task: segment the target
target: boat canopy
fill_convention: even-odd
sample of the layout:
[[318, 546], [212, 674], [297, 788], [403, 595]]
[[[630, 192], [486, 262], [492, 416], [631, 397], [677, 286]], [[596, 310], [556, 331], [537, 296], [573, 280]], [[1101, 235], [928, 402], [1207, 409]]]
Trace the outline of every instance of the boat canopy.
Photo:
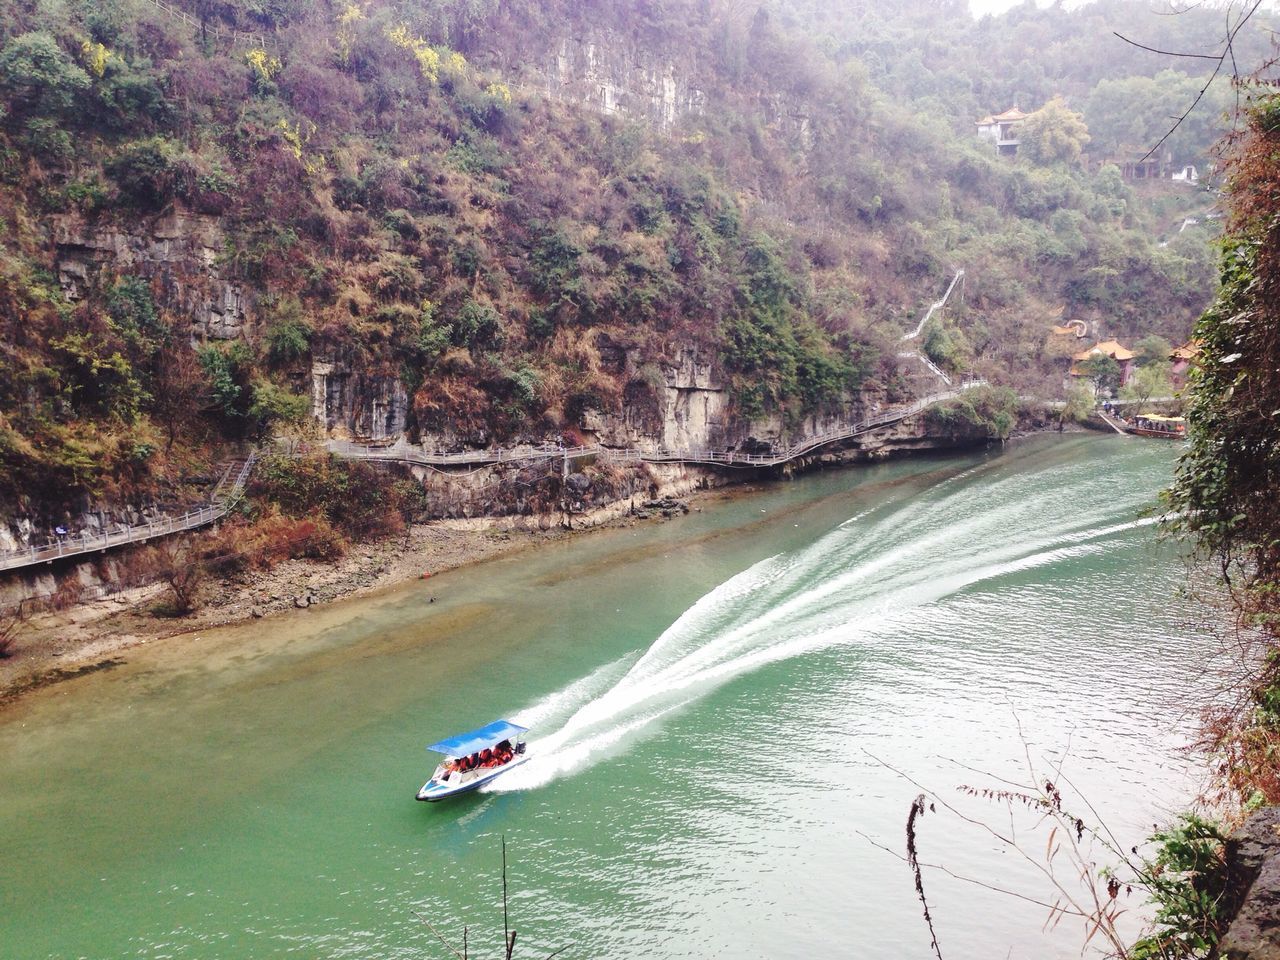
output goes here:
[[1176, 417], [1147, 413], [1137, 414], [1140, 419], [1156, 422], [1173, 423], [1183, 423], [1186, 421], [1181, 417]]
[[453, 757], [462, 757], [479, 751], [505, 740], [526, 733], [527, 728], [499, 719], [485, 726], [469, 732], [459, 734], [428, 746], [427, 750]]

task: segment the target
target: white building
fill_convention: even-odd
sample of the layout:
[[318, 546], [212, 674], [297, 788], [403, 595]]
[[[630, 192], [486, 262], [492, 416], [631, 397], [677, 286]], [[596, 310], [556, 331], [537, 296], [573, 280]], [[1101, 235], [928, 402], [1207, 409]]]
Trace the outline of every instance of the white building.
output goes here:
[[1015, 156], [1020, 142], [1017, 133], [1017, 128], [1028, 115], [1024, 113], [1015, 106], [1003, 113], [976, 121], [977, 133], [980, 138], [992, 142], [998, 154], [1004, 156]]

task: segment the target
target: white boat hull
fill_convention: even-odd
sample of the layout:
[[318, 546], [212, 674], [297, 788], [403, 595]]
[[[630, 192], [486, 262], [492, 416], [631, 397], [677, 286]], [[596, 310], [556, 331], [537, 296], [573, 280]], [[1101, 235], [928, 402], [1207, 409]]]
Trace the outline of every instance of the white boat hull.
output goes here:
[[496, 768], [481, 769], [460, 774], [451, 775], [448, 781], [440, 781], [433, 778], [425, 783], [415, 796], [418, 801], [433, 802], [475, 790], [528, 760], [528, 753], [521, 753], [505, 764]]

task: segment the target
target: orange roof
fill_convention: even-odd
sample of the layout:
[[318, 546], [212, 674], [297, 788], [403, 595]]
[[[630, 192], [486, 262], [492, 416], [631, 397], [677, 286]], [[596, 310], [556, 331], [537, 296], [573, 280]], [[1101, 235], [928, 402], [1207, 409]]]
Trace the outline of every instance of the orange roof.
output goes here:
[[1025, 119], [1029, 115], [1024, 113], [1015, 106], [1002, 113], [991, 118], [995, 122], [1013, 122]]
[[996, 122], [993, 116], [988, 115], [983, 118], [976, 121], [976, 125], [983, 126], [993, 125]]
[[1095, 355], [1106, 355], [1120, 362], [1132, 360], [1136, 355], [1113, 339], [1105, 342], [1099, 342], [1089, 349], [1073, 356], [1074, 361], [1084, 361]]
[[1069, 326], [1054, 325], [1051, 329], [1053, 334], [1061, 336], [1072, 335], [1072, 336], [1077, 335], [1077, 331], [1075, 327]]
[[1132, 360], [1137, 354], [1125, 347], [1115, 340], [1098, 343], [1097, 348], [1118, 361]]

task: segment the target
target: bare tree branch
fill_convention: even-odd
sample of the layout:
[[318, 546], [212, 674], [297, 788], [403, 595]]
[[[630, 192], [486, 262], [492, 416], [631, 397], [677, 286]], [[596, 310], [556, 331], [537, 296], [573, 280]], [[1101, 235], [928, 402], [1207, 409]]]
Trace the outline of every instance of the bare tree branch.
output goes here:
[[[1229, 60], [1232, 68], [1232, 76], [1238, 79], [1239, 74], [1234, 52], [1235, 38], [1262, 5], [1263, 0], [1252, 0], [1252, 4], [1245, 9], [1235, 23], [1231, 23], [1231, 7], [1228, 5], [1225, 42], [1221, 50], [1215, 54], [1166, 51], [1137, 42], [1116, 32], [1115, 36], [1127, 43], [1144, 50], [1167, 56], [1215, 61], [1215, 67], [1208, 80], [1188, 107], [1165, 134], [1137, 163], [1143, 163], [1157, 152], [1180, 127], [1200, 103]], [[1237, 89], [1237, 113], [1239, 108], [1239, 95]]]
[[460, 952], [450, 944], [430, 922], [426, 917], [416, 911], [412, 912], [424, 923], [444, 946], [460, 960], [465, 960], [464, 954]]

